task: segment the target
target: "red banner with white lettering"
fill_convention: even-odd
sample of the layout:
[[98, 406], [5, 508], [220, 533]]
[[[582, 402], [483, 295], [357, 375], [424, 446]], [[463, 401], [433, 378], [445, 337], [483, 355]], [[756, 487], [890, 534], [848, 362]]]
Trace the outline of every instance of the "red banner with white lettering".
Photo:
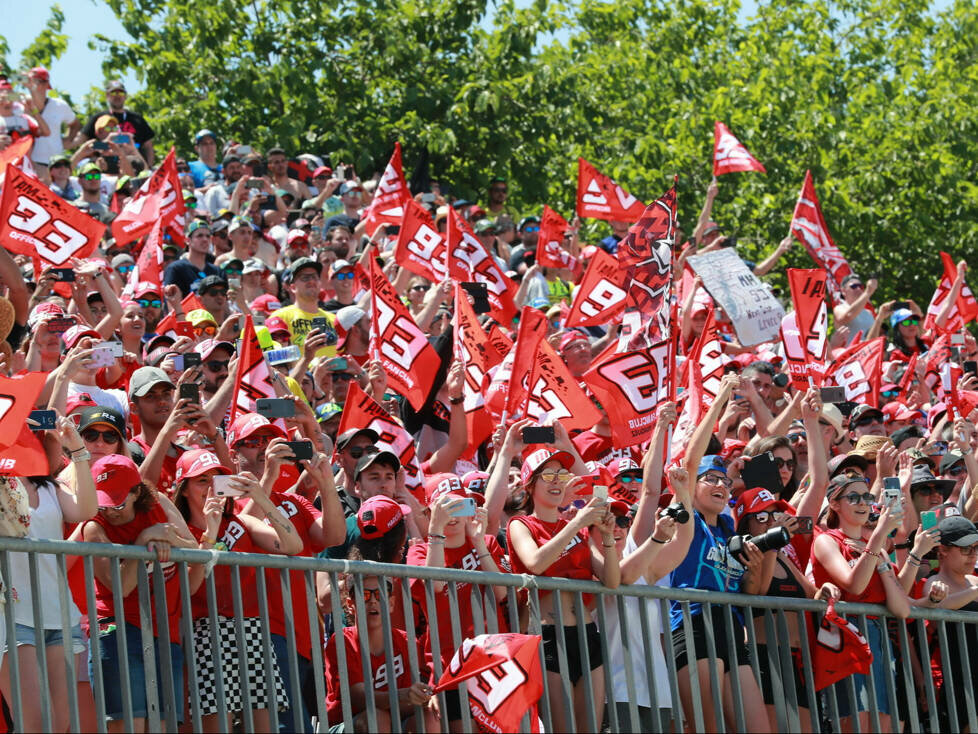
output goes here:
[[709, 306], [703, 329], [693, 344], [688, 357], [683, 364], [680, 383], [685, 386], [683, 406], [678, 418], [673, 433], [672, 456], [675, 461], [685, 453], [685, 447], [706, 410], [710, 407], [718, 394], [720, 383], [725, 372], [725, 365], [731, 361], [722, 350], [721, 341], [713, 307]]
[[456, 360], [460, 361], [464, 369], [463, 406], [466, 413], [468, 444], [465, 456], [469, 456], [493, 431], [493, 422], [485, 408], [484, 390], [491, 361], [495, 356], [495, 351], [489, 342], [488, 336], [479, 323], [467, 295], [461, 287], [456, 284], [455, 303], [455, 325], [454, 352]]
[[[256, 413], [256, 403], [259, 398], [276, 398], [277, 394], [272, 383], [270, 368], [267, 363], [255, 332], [252, 316], [248, 314], [242, 331], [236, 378], [228, 424], [232, 424], [239, 413]], [[275, 423], [284, 427], [280, 419]]]
[[364, 217], [366, 231], [371, 238], [378, 227], [384, 224], [396, 225], [401, 223], [406, 202], [412, 198], [404, 177], [402, 162], [402, 151], [400, 142], [396, 142], [393, 153], [378, 184], [372, 201]]
[[826, 270], [818, 269], [797, 269], [789, 268], [787, 272], [793, 305], [795, 310], [782, 319], [781, 337], [793, 384], [803, 391], [811, 385], [820, 386], [824, 373], [824, 363], [827, 346]]
[[[931, 330], [937, 328], [936, 319], [943, 309], [952, 289], [953, 283], [957, 276], [957, 269], [951, 257], [947, 252], [940, 251], [943, 269], [943, 274], [928, 307], [924, 323], [924, 329]], [[969, 287], [964, 283], [954, 304], [950, 308], [950, 313], [941, 331], [956, 332], [978, 317], [978, 301]]]
[[547, 327], [546, 315], [541, 311], [525, 305], [521, 311], [519, 326], [511, 368], [512, 372], [508, 384], [505, 410], [509, 421], [515, 420], [517, 415], [524, 415], [526, 411], [526, 404], [529, 393], [529, 378], [540, 343], [546, 337]]
[[619, 447], [633, 446], [648, 441], [654, 428], [656, 407], [662, 401], [668, 399], [669, 389], [668, 381], [669, 342], [662, 342], [651, 348], [621, 353], [606, 351], [584, 376], [584, 381], [594, 393], [608, 415], [613, 443]]
[[438, 354], [428, 341], [424, 332], [420, 329], [374, 258], [370, 258], [370, 266], [372, 315], [369, 350], [373, 358], [380, 361], [394, 390], [403, 395], [417, 411], [424, 405], [441, 362]]
[[535, 262], [542, 267], [573, 269], [577, 265], [577, 261], [563, 246], [565, 236], [571, 228], [570, 224], [559, 214], [546, 205], [544, 205], [537, 245]]
[[435, 692], [456, 688], [465, 681], [472, 716], [481, 730], [499, 734], [521, 730], [522, 720], [528, 714], [531, 732], [541, 732], [537, 709], [537, 704], [543, 691], [539, 651], [540, 635], [506, 634], [489, 634], [465, 639], [437, 683]]
[[12, 166], [18, 167], [24, 172], [33, 174], [33, 167], [30, 163], [29, 154], [34, 146], [34, 138], [31, 136], [26, 136], [19, 139], [0, 152], [0, 190], [2, 190], [8, 164]]
[[412, 199], [404, 203], [404, 213], [400, 223], [400, 229], [394, 252], [396, 261], [401, 266], [422, 277], [426, 278], [436, 284], [441, 282], [448, 276], [447, 265], [447, 244], [444, 239], [438, 232], [429, 211], [419, 203]]
[[790, 230], [797, 240], [802, 243], [814, 261], [828, 272], [827, 289], [833, 300], [838, 300], [841, 289], [841, 283], [844, 277], [852, 272], [848, 262], [834, 243], [830, 235], [815, 191], [811, 173], [808, 169], [793, 214]]
[[627, 192], [611, 178], [597, 171], [595, 167], [583, 158], [578, 158], [577, 215], [582, 218], [586, 217], [611, 221], [635, 222], [645, 210], [645, 205]]
[[491, 348], [489, 354], [489, 366], [492, 367], [502, 362], [505, 357], [513, 347], [514, 342], [503, 330], [498, 324], [493, 324], [487, 335], [488, 341]]
[[53, 192], [39, 180], [27, 175], [15, 166], [8, 166], [6, 180], [0, 204], [0, 242], [9, 252], [38, 258], [45, 267], [70, 267], [71, 258], [84, 258], [93, 252], [98, 245], [105, 230], [105, 225], [93, 218]]
[[879, 396], [882, 374], [882, 367], [886, 338], [881, 336], [868, 342], [859, 343], [850, 347], [833, 362], [827, 371], [826, 382], [845, 388], [847, 401], [871, 405], [879, 408]]
[[565, 323], [566, 328], [613, 324], [618, 320], [625, 307], [626, 293], [624, 289], [626, 277], [616, 258], [602, 250], [597, 250], [591, 259], [578, 288]]
[[21, 376], [10, 378], [0, 376], [0, 449], [10, 446], [17, 441], [37, 398], [44, 386], [49, 373], [41, 372], [29, 372]]
[[492, 317], [501, 323], [509, 324], [517, 312], [513, 299], [517, 289], [515, 285], [505, 274], [493, 257], [476, 237], [469, 226], [453, 208], [449, 208], [447, 230], [448, 252], [448, 272], [450, 277], [457, 282], [486, 282]]
[[524, 416], [532, 418], [539, 424], [557, 418], [568, 432], [590, 429], [601, 420], [602, 415], [569, 371], [566, 365], [546, 339], [540, 339], [528, 383], [529, 389]]
[[184, 229], [185, 206], [175, 160], [175, 151], [172, 147], [160, 167], [149, 177], [126, 204], [122, 211], [112, 222], [112, 233], [118, 246], [136, 240], [149, 232], [157, 218], [162, 219], [167, 231], [178, 245], [183, 246], [185, 242]]
[[163, 219], [158, 219], [154, 224], [140, 252], [134, 268], [130, 272], [128, 280], [122, 294], [125, 297], [132, 297], [139, 283], [153, 283], [162, 296], [162, 285], [164, 265], [163, 250]]
[[337, 434], [341, 435], [349, 429], [369, 428], [378, 433], [381, 448], [388, 448], [398, 457], [405, 472], [405, 482], [407, 487], [420, 502], [425, 503], [423, 483], [424, 478], [417, 455], [413, 437], [384, 408], [362, 390], [357, 382], [353, 380], [350, 384]]
[[715, 134], [713, 172], [714, 177], [729, 173], [752, 171], [766, 173], [766, 169], [729, 130], [723, 123], [715, 120]]

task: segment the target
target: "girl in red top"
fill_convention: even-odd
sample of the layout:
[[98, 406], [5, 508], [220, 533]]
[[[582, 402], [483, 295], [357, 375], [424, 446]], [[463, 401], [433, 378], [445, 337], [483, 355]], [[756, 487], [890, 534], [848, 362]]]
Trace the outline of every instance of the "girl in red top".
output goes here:
[[[577, 484], [571, 469], [584, 475], [586, 468], [569, 441], [562, 441], [570, 450], [537, 450], [526, 459], [521, 470], [521, 477], [527, 493], [527, 515], [513, 517], [508, 525], [507, 538], [513, 572], [585, 580], [597, 579], [610, 588], [616, 588], [620, 582], [619, 558], [613, 533], [616, 522], [607, 502], [594, 498], [569, 521], [561, 517], [560, 508], [568, 503], [567, 496]], [[552, 593], [540, 592], [540, 614], [552, 720], [554, 731], [570, 731], [569, 721], [565, 714], [559, 665], [557, 635], [562, 636], [573, 691], [575, 723], [580, 731], [595, 731], [601, 725], [605, 698], [605, 687], [602, 654], [598, 630], [589, 619], [576, 619], [572, 594], [561, 594], [560, 601], [563, 628], [556, 628], [557, 611]], [[582, 653], [578, 639], [577, 624], [586, 624], [586, 641], [591, 671], [581, 670]], [[585, 685], [592, 688], [596, 721], [590, 722], [587, 717]], [[593, 611], [593, 597], [585, 595], [584, 600], [589, 612]]]
[[[812, 568], [816, 586], [831, 582], [842, 590], [842, 601], [883, 604], [897, 617], [906, 618], [910, 611], [910, 601], [898, 580], [884, 548], [887, 538], [903, 521], [903, 511], [891, 512], [887, 506], [883, 508], [875, 529], [870, 534], [866, 528], [874, 496], [868, 490], [868, 481], [861, 476], [842, 474], [832, 480], [827, 494], [829, 502], [825, 523], [827, 529], [817, 535], [812, 548]], [[895, 675], [892, 651], [889, 656], [891, 670], [885, 670], [883, 648], [889, 641], [882, 619], [867, 617], [867, 638], [872, 651], [876, 698], [880, 713], [881, 731], [888, 731], [898, 727], [891, 726], [889, 700], [884, 681]], [[868, 698], [869, 676], [854, 674], [860, 728], [869, 730]], [[847, 716], [854, 712], [847, 694], [848, 686], [845, 680], [836, 689], [841, 715]]]

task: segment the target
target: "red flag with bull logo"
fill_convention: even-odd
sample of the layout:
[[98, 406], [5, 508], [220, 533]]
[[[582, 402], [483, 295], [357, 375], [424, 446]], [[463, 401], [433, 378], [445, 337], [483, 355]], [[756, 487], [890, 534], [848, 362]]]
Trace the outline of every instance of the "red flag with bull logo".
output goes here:
[[833, 300], [838, 300], [843, 278], [852, 272], [848, 262], [834, 243], [827, 228], [815, 190], [810, 170], [808, 169], [793, 214], [790, 230], [797, 240], [802, 243], [814, 261], [828, 272], [827, 287]]
[[403, 204], [404, 212], [400, 222], [400, 229], [394, 253], [397, 264], [437, 284], [448, 278], [447, 259], [447, 244], [436, 228], [433, 219], [427, 209], [412, 199]]
[[573, 269], [577, 264], [577, 260], [566, 251], [563, 246], [564, 237], [571, 228], [570, 224], [558, 213], [545, 204], [543, 212], [537, 244], [536, 257], [536, 263], [542, 267]]
[[766, 169], [729, 130], [723, 123], [715, 120], [715, 136], [713, 170], [713, 176], [717, 177], [726, 173], [752, 171], [766, 173]]
[[366, 230], [371, 237], [382, 224], [400, 224], [405, 212], [405, 203], [412, 198], [403, 174], [402, 159], [402, 151], [400, 142], [396, 142], [392, 155], [379, 182], [373, 199], [364, 217]]
[[634, 222], [640, 217], [645, 209], [645, 205], [627, 192], [613, 180], [600, 172], [590, 163], [583, 158], [578, 158], [577, 216], [613, 221]]

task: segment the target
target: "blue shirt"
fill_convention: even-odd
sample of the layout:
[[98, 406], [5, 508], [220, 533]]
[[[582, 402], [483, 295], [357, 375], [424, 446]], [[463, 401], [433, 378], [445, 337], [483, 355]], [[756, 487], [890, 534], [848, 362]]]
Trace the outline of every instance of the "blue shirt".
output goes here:
[[213, 168], [209, 167], [201, 160], [190, 161], [188, 165], [195, 187], [199, 188], [207, 184], [216, 182], [220, 179], [221, 168], [220, 164]]

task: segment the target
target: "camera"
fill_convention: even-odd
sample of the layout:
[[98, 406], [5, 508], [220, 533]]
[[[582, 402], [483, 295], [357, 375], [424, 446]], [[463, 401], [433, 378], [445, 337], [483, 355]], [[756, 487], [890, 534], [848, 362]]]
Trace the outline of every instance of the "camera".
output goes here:
[[785, 388], [788, 384], [789, 380], [789, 376], [782, 372], [778, 372], [780, 373], [776, 373], [772, 379], [774, 385], [779, 388]]
[[787, 545], [791, 539], [790, 533], [783, 527], [773, 528], [758, 536], [752, 537], [748, 535], [734, 535], [728, 542], [728, 551], [739, 559], [743, 558], [745, 543], [752, 542], [762, 552], [779, 549]]
[[665, 508], [660, 511], [659, 516], [661, 518], [669, 517], [679, 524], [684, 524], [688, 522], [690, 517], [688, 511], [681, 502], [673, 502]]

